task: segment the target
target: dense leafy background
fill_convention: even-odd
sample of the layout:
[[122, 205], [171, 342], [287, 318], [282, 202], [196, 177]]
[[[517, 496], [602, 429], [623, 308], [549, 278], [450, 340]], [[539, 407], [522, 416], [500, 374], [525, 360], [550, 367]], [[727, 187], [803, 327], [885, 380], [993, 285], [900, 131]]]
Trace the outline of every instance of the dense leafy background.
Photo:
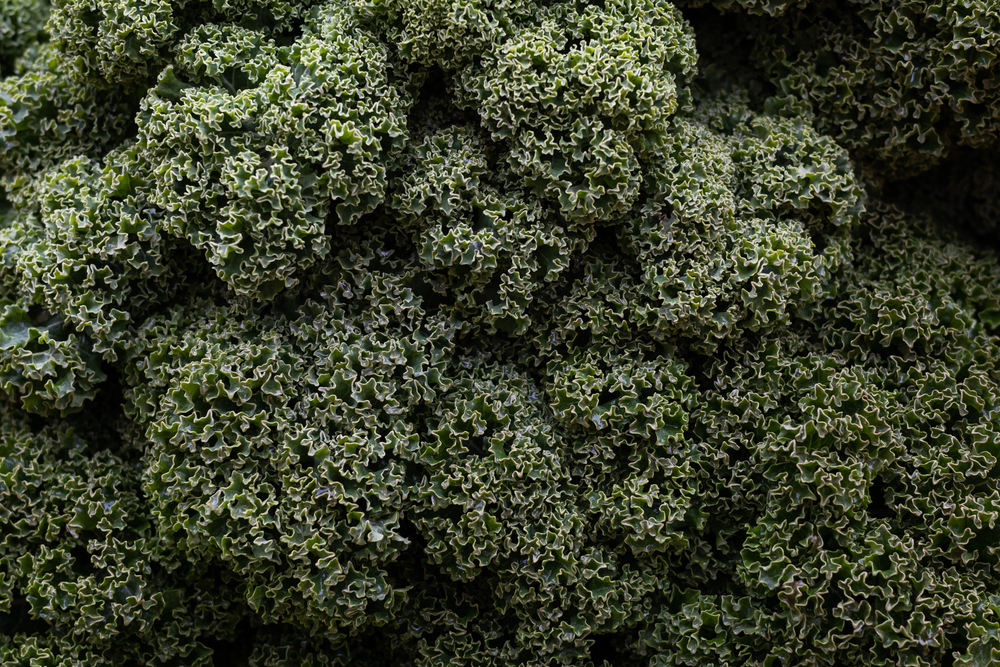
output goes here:
[[683, 0], [218, 0], [0, 0], [0, 664], [23, 667], [438, 665], [984, 667], [1000, 663], [1000, 171], [1000, 9], [986, 0]]

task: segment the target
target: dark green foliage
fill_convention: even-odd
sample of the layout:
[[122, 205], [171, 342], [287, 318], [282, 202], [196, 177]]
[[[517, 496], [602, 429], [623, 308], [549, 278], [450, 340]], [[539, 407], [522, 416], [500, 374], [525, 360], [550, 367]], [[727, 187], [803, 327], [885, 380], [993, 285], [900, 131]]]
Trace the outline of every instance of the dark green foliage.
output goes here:
[[1000, 663], [1000, 262], [995, 250], [995, 8], [988, 3], [691, 0], [679, 9], [666, 0], [240, 0], [232, 2], [60, 0], [52, 4], [0, 0], [0, 664], [21, 666], [306, 666], [981, 667]]
[[0, 76], [9, 75], [13, 70], [16, 59], [22, 55], [27, 48], [38, 41], [49, 12], [48, 3], [38, 0], [3, 0], [0, 4]]
[[176, 292], [180, 278], [171, 263], [170, 251], [176, 244], [159, 233], [147, 199], [139, 190], [137, 180], [129, 174], [136, 150], [130, 146], [106, 156], [103, 164], [82, 158], [66, 160], [57, 167], [38, 176], [30, 189], [13, 198], [20, 214], [2, 236], [8, 268], [16, 277], [17, 291], [54, 312], [63, 313], [73, 326], [96, 340], [98, 351], [106, 351], [123, 335], [132, 317], [129, 309], [140, 315], [154, 304], [167, 300]]
[[133, 131], [136, 96], [127, 94], [120, 86], [95, 86], [66, 76], [66, 70], [72, 66], [68, 58], [47, 44], [32, 53], [16, 75], [0, 80], [0, 140], [4, 149], [0, 152], [0, 173], [7, 182], [27, 177], [41, 170], [82, 154], [97, 155], [106, 151]]
[[545, 198], [557, 202], [560, 212], [573, 224], [615, 219], [625, 213], [636, 198], [641, 177], [639, 163], [659, 157], [668, 134], [667, 120], [677, 107], [677, 79], [690, 75], [695, 59], [692, 37], [675, 7], [656, 0], [617, 0], [598, 6], [557, 5], [539, 14], [534, 23], [515, 31], [497, 48], [484, 54], [479, 65], [462, 71], [459, 94], [478, 110], [493, 138], [510, 140], [512, 166], [530, 188]]
[[221, 561], [243, 580], [248, 603], [265, 621], [286, 620], [331, 636], [342, 630], [385, 621], [404, 604], [406, 582], [391, 582], [385, 570], [409, 542], [400, 532], [401, 512], [408, 506], [408, 451], [417, 446], [416, 413], [439, 392], [455, 327], [440, 317], [426, 316], [414, 291], [413, 259], [399, 258], [380, 266], [380, 247], [376, 239], [345, 250], [333, 261], [326, 295], [305, 301], [292, 312], [264, 314], [248, 304], [226, 308], [198, 302], [150, 320], [130, 347], [128, 413], [145, 432], [139, 436], [147, 445], [143, 479], [161, 539], [188, 558]]
[[27, 411], [46, 414], [67, 414], [80, 410], [87, 401], [95, 397], [97, 385], [106, 379], [100, 361], [86, 337], [71, 333], [62, 317], [38, 308], [7, 301], [0, 315], [0, 388], [11, 398], [20, 402]]
[[280, 48], [260, 33], [240, 28], [206, 26], [193, 32], [178, 46], [186, 55], [161, 75], [159, 84], [146, 98], [138, 118], [142, 165], [151, 184], [150, 201], [165, 213], [164, 230], [186, 238], [205, 253], [221, 277], [241, 293], [267, 298], [298, 280], [298, 273], [331, 251], [325, 229], [329, 210], [334, 212], [340, 224], [350, 224], [379, 204], [384, 196], [387, 160], [404, 140], [406, 103], [387, 77], [385, 48], [363, 32], [347, 31], [322, 38], [308, 33], [290, 47]]
[[106, 665], [139, 664], [156, 659], [168, 664], [211, 665], [211, 651], [201, 640], [231, 635], [243, 611], [231, 597], [230, 589], [200, 565], [178, 563], [158, 547], [139, 488], [139, 469], [112, 452], [113, 442], [85, 442], [69, 424], [53, 420], [40, 429], [6, 413], [0, 422], [0, 628], [0, 662], [6, 665]]
[[507, 36], [521, 24], [529, 22], [539, 7], [538, 3], [526, 0], [515, 0], [511, 2], [496, 2], [492, 0], [467, 2], [450, 0], [351, 0], [359, 16], [386, 34], [388, 43], [397, 45], [400, 53], [406, 60], [428, 66], [437, 66], [445, 70], [452, 70], [466, 65], [489, 49], [493, 41]]
[[824, 289], [830, 273], [846, 260], [845, 232], [856, 223], [862, 208], [862, 194], [847, 156], [828, 138], [818, 135], [805, 118], [753, 114], [740, 100], [729, 97], [708, 102], [691, 118], [678, 118], [672, 123], [671, 144], [662, 161], [648, 170], [642, 207], [621, 233], [624, 243], [635, 251], [644, 274], [643, 295], [650, 299], [638, 312], [664, 335], [694, 337], [698, 345], [711, 347], [716, 339], [729, 337], [738, 329], [754, 330], [786, 322], [795, 310], [811, 305]]
[[585, 232], [569, 229], [559, 216], [531, 196], [505, 166], [508, 155], [500, 153], [471, 126], [455, 126], [426, 137], [404, 155], [390, 205], [397, 223], [409, 234], [425, 268], [440, 275], [455, 296], [458, 309], [470, 319], [500, 331], [523, 333], [530, 324], [529, 308], [536, 293], [568, 266], [570, 257], [590, 240]]
[[[790, 9], [779, 19], [763, 23], [755, 55], [783, 95], [812, 106], [820, 127], [887, 178], [911, 175], [930, 167], [956, 146], [994, 148], [1000, 138], [1000, 102], [996, 62], [1000, 45], [1000, 13], [994, 3], [976, 0], [932, 3], [906, 0], [902, 2], [861, 2], [848, 5], [830, 1], [810, 2], [803, 9]], [[764, 2], [753, 7], [774, 13]]]
[[298, 26], [314, 1], [245, 0], [205, 3], [186, 0], [127, 0], [115, 3], [86, 0], [55, 0], [48, 28], [54, 43], [72, 59], [71, 76], [97, 84], [101, 82], [120, 83], [128, 87], [143, 87], [155, 82], [158, 73], [171, 62], [179, 42], [192, 29], [204, 23], [226, 22], [264, 31], [272, 37]]
[[[719, 543], [738, 543], [739, 553], [720, 562], [736, 585], [717, 596], [690, 590], [649, 629], [658, 646], [685, 646], [712, 664], [742, 664], [759, 656], [814, 656], [815, 664], [940, 664], [954, 651], [959, 664], [990, 664], [995, 640], [978, 634], [997, 622], [994, 525], [997, 428], [996, 406], [1000, 395], [997, 339], [991, 336], [998, 271], [994, 257], [980, 258], [964, 246], [945, 246], [919, 223], [884, 208], [866, 221], [869, 232], [858, 239], [856, 266], [842, 278], [853, 290], [832, 301], [815, 326], [748, 341], [721, 353], [706, 372], [713, 384], [693, 416], [694, 432], [715, 454], [708, 478], [718, 491], [704, 493], [710, 515], [727, 519], [715, 528]], [[724, 640], [710, 643], [701, 639], [695, 614], [707, 615]], [[676, 664], [690, 654], [674, 649], [662, 664]], [[733, 520], [746, 528], [737, 535], [727, 534]]]

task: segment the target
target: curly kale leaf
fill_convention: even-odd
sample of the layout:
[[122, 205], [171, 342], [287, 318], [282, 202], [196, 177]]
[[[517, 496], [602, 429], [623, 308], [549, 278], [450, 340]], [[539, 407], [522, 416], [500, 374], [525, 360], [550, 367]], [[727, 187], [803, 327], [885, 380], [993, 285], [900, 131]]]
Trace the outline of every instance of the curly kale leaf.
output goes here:
[[150, 183], [149, 201], [164, 211], [163, 229], [186, 239], [203, 251], [221, 278], [239, 293], [267, 298], [298, 281], [299, 273], [330, 253], [332, 243], [325, 226], [332, 211], [341, 224], [351, 224], [384, 201], [388, 162], [405, 141], [405, 94], [388, 79], [385, 47], [360, 30], [321, 37], [306, 33], [289, 47], [280, 47], [258, 32], [241, 28], [205, 26], [189, 34], [179, 47], [183, 55], [161, 75], [159, 85], [147, 96], [137, 119], [142, 158]]

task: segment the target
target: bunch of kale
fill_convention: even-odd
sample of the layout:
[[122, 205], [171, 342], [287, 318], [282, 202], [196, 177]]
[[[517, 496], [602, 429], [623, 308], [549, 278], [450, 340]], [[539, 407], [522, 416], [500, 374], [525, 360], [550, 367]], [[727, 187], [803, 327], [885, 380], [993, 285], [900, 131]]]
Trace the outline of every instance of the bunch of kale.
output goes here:
[[0, 664], [24, 667], [150, 665], [287, 667], [348, 665], [811, 666], [987, 666], [1000, 662], [1000, 256], [992, 249], [1000, 223], [1000, 9], [987, 0], [715, 0], [301, 0], [0, 0]]

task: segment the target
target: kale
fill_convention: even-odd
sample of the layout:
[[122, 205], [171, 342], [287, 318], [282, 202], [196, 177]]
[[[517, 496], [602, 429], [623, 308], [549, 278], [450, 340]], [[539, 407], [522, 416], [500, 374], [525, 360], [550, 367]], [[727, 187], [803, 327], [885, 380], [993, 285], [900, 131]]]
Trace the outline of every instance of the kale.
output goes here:
[[40, 667], [82, 665], [315, 665], [958, 666], [1000, 663], [1000, 257], [996, 247], [997, 50], [1000, 16], [989, 2], [770, 0], [267, 0], [0, 0], [0, 664]]

